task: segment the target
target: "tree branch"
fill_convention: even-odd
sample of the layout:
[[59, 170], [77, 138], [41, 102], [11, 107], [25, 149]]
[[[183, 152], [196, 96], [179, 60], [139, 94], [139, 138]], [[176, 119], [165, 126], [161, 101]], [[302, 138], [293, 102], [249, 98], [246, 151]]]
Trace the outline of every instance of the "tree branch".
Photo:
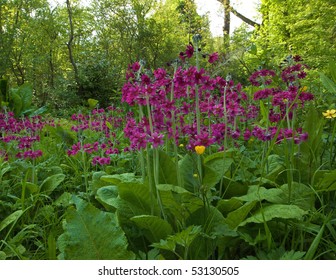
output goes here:
[[254, 27], [257, 26], [258, 26], [259, 28], [260, 24], [246, 17], [237, 11], [231, 6], [230, 9], [231, 12], [236, 16], [246, 23]]
[[260, 24], [246, 17], [233, 8], [230, 4], [229, 1], [221, 0], [216, 0], [219, 2], [224, 5], [224, 9], [226, 10], [227, 9], [233, 14], [239, 18], [246, 23], [254, 27], [257, 26], [258, 26], [259, 28]]

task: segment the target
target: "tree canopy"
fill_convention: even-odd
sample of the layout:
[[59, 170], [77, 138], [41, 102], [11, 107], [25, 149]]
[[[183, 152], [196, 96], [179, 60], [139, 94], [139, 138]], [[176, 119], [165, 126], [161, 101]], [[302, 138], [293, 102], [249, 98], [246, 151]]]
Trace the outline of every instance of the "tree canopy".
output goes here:
[[[308, 2], [303, 0], [262, 0], [260, 7], [263, 22], [260, 26], [247, 16], [240, 13], [232, 7], [232, 1], [217, 0], [224, 4], [225, 14], [223, 25], [226, 32], [225, 47], [222, 39], [213, 38], [210, 31], [208, 15], [200, 15], [194, 0], [91, 0], [88, 5], [82, 5], [80, 0], [66, 0], [57, 5], [51, 5], [48, 0], [8, 0], [0, 2], [0, 77], [9, 81], [10, 86], [22, 85], [29, 82], [34, 88], [35, 99], [41, 104], [47, 103], [57, 107], [72, 104], [79, 104], [92, 97], [101, 101], [101, 105], [107, 105], [109, 98], [117, 97], [124, 79], [125, 72], [129, 64], [141, 60], [146, 62], [146, 67], [155, 68], [163, 66], [175, 59], [191, 41], [194, 34], [202, 34], [202, 52], [209, 53], [217, 50], [225, 53], [223, 71], [230, 72], [236, 68], [234, 75], [248, 74], [246, 69], [257, 68], [256, 61], [250, 59], [249, 49], [253, 45], [257, 46], [259, 56], [268, 56], [280, 61], [290, 53], [300, 54], [311, 67], [323, 68], [335, 54], [336, 26], [334, 20], [336, 16], [335, 0], [313, 0]], [[244, 27], [230, 36], [230, 13], [237, 15], [245, 22], [255, 26], [253, 34]]]

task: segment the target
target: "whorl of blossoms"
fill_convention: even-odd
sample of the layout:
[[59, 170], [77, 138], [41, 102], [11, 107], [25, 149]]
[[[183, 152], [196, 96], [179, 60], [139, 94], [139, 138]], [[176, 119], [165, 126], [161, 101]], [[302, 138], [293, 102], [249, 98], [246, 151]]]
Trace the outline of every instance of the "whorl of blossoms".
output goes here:
[[249, 80], [253, 86], [269, 85], [273, 82], [273, 78], [276, 74], [275, 71], [266, 69], [262, 69], [253, 73], [250, 77]]
[[54, 126], [54, 120], [44, 121], [41, 116], [28, 117], [16, 118], [15, 117], [13, 112], [0, 112], [0, 156], [4, 157], [4, 159], [8, 161], [12, 158], [27, 159], [35, 159], [42, 156], [43, 152], [40, 150], [34, 150], [34, 144], [40, 142], [40, 137], [39, 135], [44, 127], [47, 125]]
[[[174, 142], [178, 145], [184, 142], [187, 149], [194, 150], [196, 146], [206, 146], [217, 145], [218, 149], [222, 149], [225, 136], [235, 141], [241, 140], [247, 141], [252, 137], [264, 141], [269, 141], [277, 135], [277, 143], [290, 137], [297, 143], [306, 139], [307, 135], [299, 129], [292, 131], [284, 129], [278, 130], [277, 124], [287, 116], [292, 117], [294, 110], [303, 107], [306, 102], [314, 98], [312, 94], [301, 90], [298, 86], [287, 84], [285, 90], [278, 87], [270, 88], [276, 73], [272, 70], [263, 69], [252, 74], [250, 78], [252, 85], [263, 87], [254, 93], [253, 100], [250, 100], [240, 84], [235, 84], [232, 80], [221, 77], [211, 77], [204, 69], [193, 66], [185, 68], [181, 66], [176, 68], [173, 74], [160, 68], [152, 72], [140, 70], [138, 64], [129, 66], [129, 71], [137, 70], [127, 74], [127, 81], [122, 90], [122, 101], [143, 112], [137, 117], [129, 115], [124, 131], [125, 135], [130, 141], [129, 149], [134, 150], [144, 149], [149, 145], [155, 148], [162, 146], [166, 139]], [[263, 128], [258, 126], [258, 119], [260, 115], [260, 104], [253, 102], [267, 99], [271, 108], [269, 108], [269, 120], [274, 127]], [[286, 68], [281, 77], [287, 77], [295, 72], [295, 76], [298, 80], [304, 77], [302, 65], [290, 68]], [[189, 45], [186, 51], [180, 54], [183, 59], [190, 58], [194, 52], [193, 46]], [[198, 104], [201, 123], [197, 125], [196, 98], [200, 104]], [[212, 63], [218, 59], [218, 53], [209, 56], [209, 62]]]

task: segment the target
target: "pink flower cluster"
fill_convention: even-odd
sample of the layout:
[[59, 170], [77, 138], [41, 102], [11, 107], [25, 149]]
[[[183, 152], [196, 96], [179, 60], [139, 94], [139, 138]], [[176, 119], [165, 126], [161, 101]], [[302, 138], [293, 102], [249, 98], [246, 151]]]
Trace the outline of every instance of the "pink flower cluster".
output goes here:
[[[251, 83], [255, 86], [262, 86], [263, 88], [255, 93], [253, 99], [248, 98], [247, 94], [242, 90], [242, 86], [218, 76], [213, 78], [202, 69], [198, 69], [193, 66], [185, 69], [180, 67], [172, 74], [161, 68], [150, 72], [144, 72], [136, 63], [130, 66], [127, 75], [127, 81], [122, 90], [122, 101], [134, 106], [137, 111], [140, 105], [145, 114], [140, 114], [140, 119], [129, 115], [124, 131], [130, 142], [130, 150], [141, 150], [149, 144], [155, 147], [163, 145], [165, 139], [171, 140], [177, 143], [186, 143], [187, 148], [192, 149], [199, 144], [205, 147], [216, 144], [222, 150], [225, 136], [235, 141], [241, 140], [246, 141], [253, 137], [263, 141], [268, 141], [275, 137], [278, 123], [283, 120], [287, 113], [291, 114], [300, 106], [314, 98], [311, 93], [300, 91], [299, 87], [289, 85], [284, 91], [280, 87], [274, 88], [264, 87], [271, 85], [276, 74], [274, 70], [259, 70], [250, 77]], [[269, 112], [269, 120], [275, 127], [264, 128], [259, 126], [260, 105], [259, 100], [270, 98], [272, 107]], [[281, 129], [277, 139], [279, 143], [283, 140], [292, 137], [298, 143], [306, 139], [307, 135], [299, 128], [295, 131]], [[197, 124], [196, 99], [199, 99], [199, 110], [201, 123], [199, 130]], [[188, 57], [192, 55], [191, 47], [189, 46], [183, 56]], [[302, 67], [284, 69], [285, 73], [296, 71]], [[150, 108], [150, 119], [147, 112], [147, 108]], [[299, 79], [305, 75], [295, 75]]]
[[37, 116], [29, 118], [27, 117], [19, 119], [16, 119], [13, 112], [2, 112], [0, 115], [0, 156], [4, 157], [5, 160], [9, 160], [11, 157], [22, 159], [35, 159], [42, 156], [43, 152], [39, 150], [34, 151], [34, 143], [40, 142], [40, 134], [45, 125], [49, 125], [54, 126], [53, 120], [47, 122], [43, 120], [41, 116]]
[[[124, 131], [126, 136], [131, 140], [130, 148], [134, 150], [145, 148], [148, 143], [156, 147], [164, 144], [164, 135], [177, 143], [188, 141], [188, 148], [192, 149], [197, 145], [209, 146], [216, 143], [221, 145], [225, 134], [230, 135], [234, 138], [240, 138], [240, 130], [235, 126], [237, 122], [249, 122], [259, 114], [255, 112], [255, 107], [247, 103], [247, 95], [243, 92], [240, 84], [236, 85], [231, 80], [227, 81], [221, 77], [211, 78], [203, 68], [199, 70], [193, 66], [186, 69], [179, 67], [172, 77], [163, 69], [158, 69], [153, 72], [151, 78], [146, 74], [141, 74], [139, 80], [135, 79], [137, 72], [127, 76], [131, 77], [124, 86], [122, 92], [122, 100], [132, 106], [138, 105], [146, 107], [148, 101], [151, 109], [151, 116], [153, 123], [153, 133], [150, 132], [150, 124], [148, 116], [144, 116], [138, 121], [133, 117], [129, 117]], [[199, 134], [197, 131], [195, 95], [198, 94], [200, 111], [203, 123]], [[204, 119], [209, 120], [208, 124], [204, 123]], [[225, 111], [223, 108], [225, 103]]]
[[109, 165], [111, 161], [112, 160], [108, 157], [103, 157], [95, 156], [92, 161], [92, 165]]
[[40, 150], [32, 151], [34, 150], [28, 150], [23, 152], [19, 152], [16, 156], [18, 158], [31, 159], [35, 159], [42, 156], [43, 154], [44, 153]]
[[[122, 109], [111, 106], [106, 109], [95, 109], [89, 115], [77, 114], [73, 114], [71, 117], [72, 121], [77, 122], [72, 126], [71, 130], [77, 132], [80, 140], [67, 151], [67, 156], [75, 156], [79, 153], [85, 152], [84, 153], [92, 157], [92, 165], [105, 165], [109, 164], [111, 160], [109, 156], [115, 154], [119, 154], [119, 149], [117, 148], [120, 143], [116, 138], [116, 130], [123, 126], [125, 118], [123, 117], [124, 113]], [[94, 132], [95, 138], [99, 138], [99, 141], [92, 142], [91, 137], [87, 136], [92, 132]]]
[[124, 119], [120, 116], [124, 113], [120, 108], [116, 108], [111, 106], [106, 109], [108, 110], [102, 109], [95, 109], [88, 115], [84, 115], [80, 113], [78, 114], [73, 114], [70, 119], [77, 122], [77, 124], [73, 125], [71, 129], [76, 132], [90, 130], [97, 132], [103, 132], [108, 139], [111, 136], [110, 133], [115, 134], [111, 131], [110, 126], [114, 129], [121, 127], [123, 124]]
[[116, 154], [120, 153], [119, 152], [118, 148], [113, 148], [114, 144], [110, 141], [109, 140], [107, 144], [103, 143], [96, 142], [92, 143], [86, 143], [82, 144], [81, 142], [78, 142], [70, 147], [72, 148], [67, 151], [68, 156], [74, 156], [81, 152], [83, 152], [90, 155], [96, 152], [107, 155]]

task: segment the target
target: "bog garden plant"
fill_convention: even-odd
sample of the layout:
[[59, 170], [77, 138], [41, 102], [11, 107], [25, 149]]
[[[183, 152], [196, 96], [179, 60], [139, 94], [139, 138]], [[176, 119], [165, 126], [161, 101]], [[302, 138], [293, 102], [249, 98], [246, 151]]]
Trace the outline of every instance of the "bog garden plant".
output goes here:
[[[121, 105], [102, 108], [92, 99], [88, 102], [94, 109], [76, 113], [68, 118], [57, 119], [50, 115], [34, 116], [14, 114], [4, 106], [0, 116], [0, 259], [142, 259], [147, 260], [160, 259], [293, 259], [336, 259], [335, 205], [336, 175], [334, 168], [336, 155], [334, 147], [336, 109], [320, 106], [307, 80], [310, 71], [299, 56], [289, 56], [279, 69], [259, 69], [249, 77], [250, 84], [241, 85], [232, 80], [230, 76], [223, 77], [213, 74], [219, 59], [219, 53], [203, 54], [199, 44], [200, 37], [195, 36], [193, 41], [179, 57], [165, 68], [148, 69], [143, 61], [135, 62], [126, 70], [126, 82], [122, 88]], [[333, 89], [334, 82], [324, 74], [323, 78], [328, 89]]]

